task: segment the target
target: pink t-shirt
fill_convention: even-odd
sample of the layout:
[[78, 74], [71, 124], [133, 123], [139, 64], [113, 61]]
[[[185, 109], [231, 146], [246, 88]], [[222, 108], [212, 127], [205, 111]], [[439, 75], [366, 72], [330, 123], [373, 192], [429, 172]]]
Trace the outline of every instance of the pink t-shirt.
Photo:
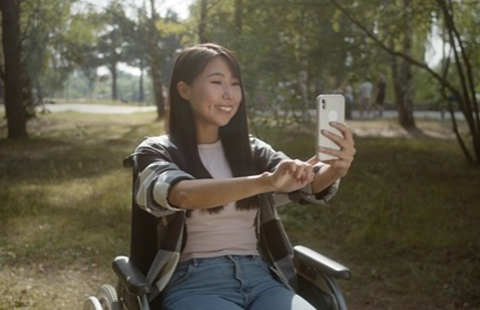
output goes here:
[[[227, 204], [219, 213], [210, 213], [206, 210], [193, 210], [190, 217], [186, 218], [187, 232], [187, 244], [181, 256], [181, 262], [193, 258], [206, 258], [227, 255], [259, 255], [257, 248], [257, 240], [255, 230], [255, 221], [257, 210], [237, 210], [235, 202]], [[227, 178], [232, 178], [232, 173], [225, 156], [221, 141], [211, 144], [204, 144], [198, 145], [199, 154], [203, 164], [214, 179]]]

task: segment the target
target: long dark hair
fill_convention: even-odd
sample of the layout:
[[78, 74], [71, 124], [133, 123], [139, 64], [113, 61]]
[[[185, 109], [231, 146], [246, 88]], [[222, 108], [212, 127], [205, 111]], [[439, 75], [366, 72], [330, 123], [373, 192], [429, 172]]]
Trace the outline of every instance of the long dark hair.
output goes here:
[[[250, 143], [247, 119], [247, 110], [240, 67], [238, 61], [231, 51], [221, 46], [210, 43], [206, 43], [187, 48], [180, 53], [175, 63], [169, 88], [169, 94], [167, 102], [167, 132], [173, 142], [184, 156], [180, 167], [197, 178], [211, 178], [201, 161], [198, 151], [196, 129], [190, 103], [182, 97], [177, 88], [178, 83], [182, 81], [188, 85], [192, 84], [213, 58], [218, 57], [225, 59], [231, 70], [234, 77], [240, 81], [242, 98], [238, 110], [228, 124], [219, 129], [219, 133], [226, 157], [234, 177], [246, 176], [258, 173], [255, 168]], [[258, 197], [254, 196], [242, 200], [237, 203], [237, 208], [246, 209], [257, 207], [259, 203]]]

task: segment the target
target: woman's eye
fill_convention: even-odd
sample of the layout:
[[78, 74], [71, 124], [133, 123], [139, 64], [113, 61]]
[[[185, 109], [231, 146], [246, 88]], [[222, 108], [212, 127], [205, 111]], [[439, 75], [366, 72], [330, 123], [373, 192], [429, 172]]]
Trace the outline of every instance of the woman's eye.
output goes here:
[[212, 84], [216, 84], [221, 85], [221, 81], [211, 81]]

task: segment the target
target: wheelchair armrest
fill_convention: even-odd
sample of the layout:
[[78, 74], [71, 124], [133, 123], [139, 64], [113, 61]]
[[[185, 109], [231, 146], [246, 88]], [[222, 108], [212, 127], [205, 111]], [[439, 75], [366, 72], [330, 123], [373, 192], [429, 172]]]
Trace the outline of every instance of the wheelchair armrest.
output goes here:
[[146, 278], [138, 269], [138, 268], [131, 263], [129, 263], [129, 258], [125, 256], [117, 256], [112, 263], [112, 267], [119, 278], [123, 286], [132, 294], [138, 296], [142, 296], [150, 292], [151, 285]]
[[337, 279], [344, 279], [348, 280], [351, 278], [351, 274], [350, 270], [346, 267], [313, 250], [308, 248], [304, 246], [295, 246], [294, 251], [295, 259], [297, 259], [302, 267], [303, 268], [311, 269], [314, 271], [315, 269], [319, 270], [324, 274], [330, 277]]

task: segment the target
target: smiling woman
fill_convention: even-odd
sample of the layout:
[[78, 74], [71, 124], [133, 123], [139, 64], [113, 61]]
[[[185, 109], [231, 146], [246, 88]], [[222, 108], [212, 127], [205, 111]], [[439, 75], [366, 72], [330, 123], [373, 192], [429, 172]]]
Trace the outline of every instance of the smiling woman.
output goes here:
[[[290, 159], [284, 153], [275, 151], [270, 145], [249, 135], [246, 103], [240, 67], [232, 52], [219, 45], [208, 43], [187, 48], [178, 55], [171, 78], [168, 100], [167, 134], [145, 139], [134, 151], [139, 173], [134, 194], [138, 207], [158, 218], [170, 216], [185, 234], [168, 240], [171, 245], [159, 265], [152, 266], [152, 270], [159, 270], [157, 287], [162, 293], [162, 309], [273, 309], [278, 310], [315, 309], [295, 292], [295, 271], [293, 265], [293, 250], [279, 220], [273, 195], [282, 195], [283, 202], [291, 201], [323, 204], [335, 195], [341, 177], [347, 173], [355, 152], [352, 132], [343, 124], [332, 125], [340, 131], [339, 135], [329, 135], [342, 151], [327, 150], [339, 158], [326, 164], [318, 162], [316, 155], [307, 161]], [[272, 277], [271, 269], [279, 278]]]

